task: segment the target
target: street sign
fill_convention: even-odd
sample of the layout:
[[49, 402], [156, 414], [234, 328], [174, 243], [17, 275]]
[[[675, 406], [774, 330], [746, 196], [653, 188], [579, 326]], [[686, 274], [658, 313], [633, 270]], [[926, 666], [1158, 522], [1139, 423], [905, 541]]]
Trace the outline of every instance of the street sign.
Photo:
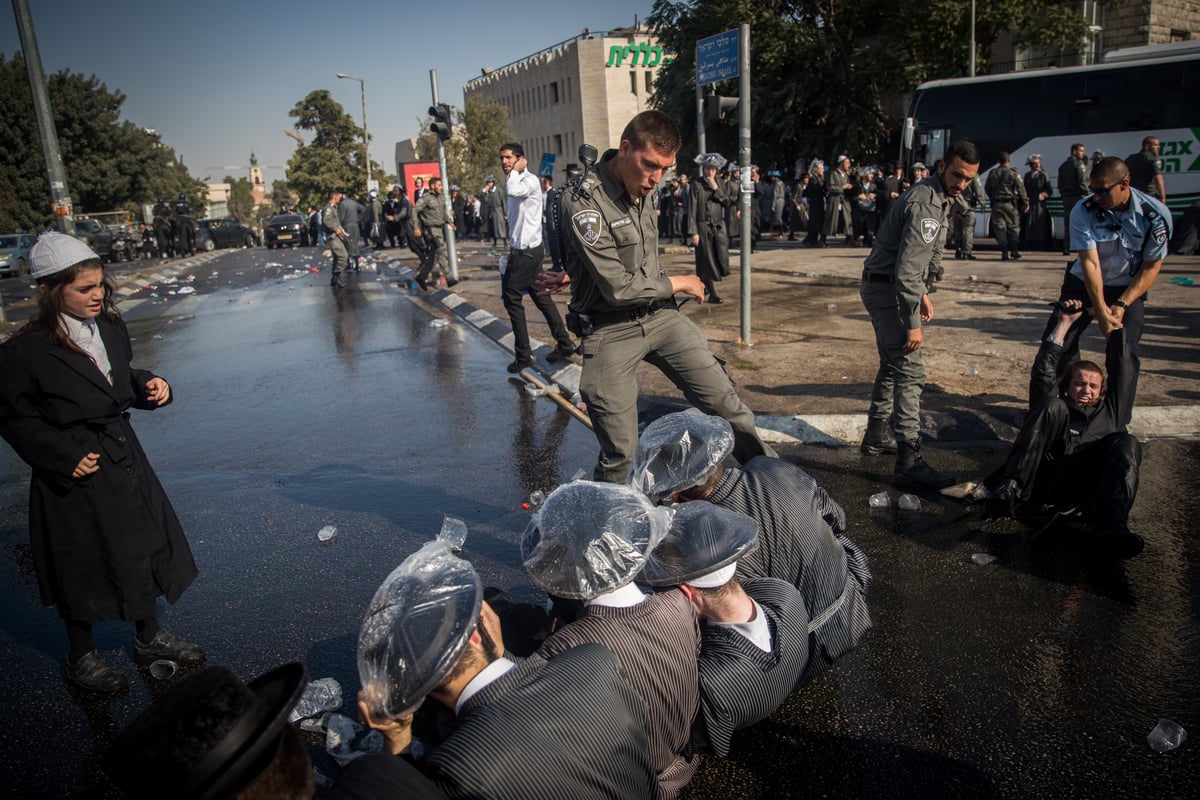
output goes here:
[[552, 153], [542, 153], [540, 165], [538, 172], [538, 176], [548, 175], [553, 179], [554, 166], [556, 159], [556, 154]]
[[699, 40], [696, 45], [696, 72], [698, 85], [710, 84], [720, 80], [739, 77], [739, 31], [734, 29]]

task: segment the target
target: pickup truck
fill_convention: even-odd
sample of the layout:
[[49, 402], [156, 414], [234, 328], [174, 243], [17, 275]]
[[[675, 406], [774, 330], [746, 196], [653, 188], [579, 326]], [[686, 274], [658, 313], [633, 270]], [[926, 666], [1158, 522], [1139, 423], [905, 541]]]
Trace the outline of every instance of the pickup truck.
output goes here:
[[86, 218], [76, 218], [74, 222], [75, 228], [75, 236], [97, 253], [102, 259], [113, 260], [113, 252], [114, 234], [97, 220]]

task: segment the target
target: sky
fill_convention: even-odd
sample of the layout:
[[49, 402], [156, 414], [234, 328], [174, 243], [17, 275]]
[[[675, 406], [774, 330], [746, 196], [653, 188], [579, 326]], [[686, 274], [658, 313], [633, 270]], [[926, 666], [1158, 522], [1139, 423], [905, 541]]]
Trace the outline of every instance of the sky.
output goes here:
[[[196, 3], [167, 0], [94, 3], [87, 0], [29, 0], [44, 72], [49, 76], [63, 69], [97, 78], [111, 90], [126, 95], [122, 117], [140, 126], [155, 129], [196, 178], [217, 183], [227, 174], [243, 177], [253, 150], [267, 183], [284, 178], [284, 167], [297, 144], [282, 132], [294, 126], [288, 111], [314, 89], [327, 89], [361, 127], [362, 107], [359, 82], [335, 78], [341, 72], [364, 78], [371, 158], [393, 173], [395, 141], [415, 137], [432, 101], [429, 70], [436, 69], [441, 100], [462, 109], [462, 87], [484, 67], [497, 68], [579, 34], [585, 26], [594, 32], [631, 25], [649, 15], [654, 0], [607, 0], [595, 3], [507, 0], [412, 1], [212, 0]], [[0, 52], [8, 58], [21, 49], [12, 4], [0, 4]]]

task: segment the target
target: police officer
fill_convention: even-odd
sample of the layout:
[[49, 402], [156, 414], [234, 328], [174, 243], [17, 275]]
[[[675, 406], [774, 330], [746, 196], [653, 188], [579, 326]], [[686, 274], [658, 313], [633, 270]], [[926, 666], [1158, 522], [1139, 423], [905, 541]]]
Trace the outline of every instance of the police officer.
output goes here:
[[836, 236], [840, 221], [845, 234], [845, 244], [852, 244], [851, 215], [849, 204], [845, 197], [845, 192], [854, 188], [849, 176], [851, 161], [847, 155], [839, 155], [836, 168], [829, 171], [826, 180], [826, 195], [827, 199], [824, 238], [823, 245], [831, 236]]
[[[1138, 347], [1143, 326], [1145, 296], [1158, 274], [1167, 251], [1172, 227], [1172, 217], [1164, 204], [1132, 187], [1129, 169], [1121, 159], [1108, 156], [1093, 168], [1089, 181], [1092, 196], [1075, 207], [1072, 212], [1069, 231], [1072, 249], [1078, 254], [1068, 269], [1060, 291], [1059, 301], [1080, 300], [1085, 304], [1083, 316], [1063, 338], [1064, 355], [1061, 364], [1071, 364], [1079, 358], [1079, 337], [1094, 317], [1101, 332], [1106, 338], [1115, 330], [1123, 328], [1130, 359], [1130, 388], [1126, 409], [1133, 407], [1140, 367]], [[1057, 315], [1055, 311], [1048, 321], [1042, 340], [1053, 331]]]
[[[866, 433], [860, 448], [867, 455], [898, 452], [892, 481], [898, 486], [936, 489], [954, 484], [954, 478], [927, 465], [920, 454], [920, 397], [926, 377], [922, 361], [923, 323], [933, 319], [933, 306], [927, 291], [927, 274], [940, 266], [948, 203], [958, 197], [978, 173], [979, 155], [974, 143], [958, 140], [946, 150], [944, 162], [938, 174], [918, 183], [893, 204], [881, 225], [872, 251], [865, 262], [860, 295], [873, 324], [880, 363], [872, 394]], [[888, 435], [889, 420], [896, 437], [894, 446]]]
[[996, 240], [1001, 250], [1001, 261], [1020, 260], [1020, 254], [1018, 249], [1020, 230], [1020, 216], [1029, 204], [1022, 179], [1016, 170], [1010, 166], [1010, 154], [1002, 151], [999, 155], [999, 165], [991, 171], [985, 184], [985, 190], [991, 204], [991, 219]]
[[635, 115], [622, 133], [619, 149], [605, 151], [595, 171], [585, 176], [578, 190], [565, 192], [562, 199], [567, 249], [567, 275], [546, 272], [538, 284], [551, 293], [569, 281], [572, 291], [567, 324], [582, 340], [583, 367], [579, 386], [601, 448], [594, 479], [621, 483], [627, 475], [638, 438], [636, 369], [643, 360], [663, 369], [699, 409], [729, 420], [735, 431], [734, 457], [743, 462], [758, 455], [776, 455], [757, 435], [752, 412], [741, 402], [720, 361], [709, 350], [701, 331], [678, 310], [673, 295], [682, 293], [703, 302], [704, 285], [696, 275], [668, 276], [658, 263], [656, 210], [648, 198], [674, 160], [680, 145], [679, 126], [663, 112], [652, 110]]
[[447, 275], [447, 286], [457, 285], [457, 281], [448, 278], [448, 262], [444, 230], [447, 223], [453, 231], [456, 226], [448, 218], [442, 193], [442, 179], [433, 175], [429, 180], [427, 189], [415, 206], [413, 213], [417, 220], [413, 235], [417, 237], [423, 237], [425, 251], [415, 282], [424, 290], [428, 289], [427, 279], [435, 268], [439, 276]]
[[171, 232], [171, 211], [164, 198], [159, 200], [153, 209], [153, 225], [158, 257], [165, 258], [174, 256], [174, 244]]
[[1135, 189], [1166, 204], [1165, 187], [1162, 172], [1162, 163], [1159, 157], [1160, 143], [1158, 137], [1148, 136], [1143, 139], [1141, 151], [1130, 155], [1125, 161], [1130, 175], [1130, 185]]
[[961, 260], [977, 260], [973, 254], [974, 232], [976, 218], [975, 213], [982, 203], [983, 187], [977, 175], [955, 200], [950, 210], [950, 214], [955, 245], [955, 258]]
[[174, 208], [179, 244], [178, 252], [184, 252], [195, 255], [195, 239], [196, 227], [192, 207], [184, 193], [180, 193]]
[[341, 275], [346, 268], [349, 260], [348, 251], [345, 243], [347, 234], [340, 221], [339, 208], [344, 196], [344, 188], [338, 187], [330, 191], [328, 201], [321, 214], [322, 223], [330, 249], [332, 260], [332, 273], [330, 285], [334, 288], [344, 288], [345, 284], [342, 280]]
[[1073, 206], [1089, 194], [1088, 183], [1089, 164], [1085, 145], [1081, 143], [1072, 144], [1069, 158], [1060, 165], [1058, 172], [1058, 187], [1064, 205], [1063, 228], [1063, 255], [1071, 254], [1070, 244], [1069, 223]]

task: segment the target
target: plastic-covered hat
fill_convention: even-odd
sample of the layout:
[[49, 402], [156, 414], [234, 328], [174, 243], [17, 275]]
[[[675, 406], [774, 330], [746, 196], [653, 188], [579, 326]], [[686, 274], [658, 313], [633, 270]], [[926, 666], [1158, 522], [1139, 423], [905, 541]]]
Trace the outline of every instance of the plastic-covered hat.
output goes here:
[[918, 161], [913, 164], [913, 170], [926, 170], [929, 168], [922, 162]]
[[1041, 154], [1032, 154], [1028, 156], [1026, 163], [1032, 165], [1034, 161], [1041, 161]]
[[673, 516], [668, 532], [651, 553], [638, 578], [638, 582], [653, 586], [674, 586], [715, 572], [735, 562], [758, 547], [758, 524], [753, 518], [703, 501], [693, 501], [672, 508]]
[[782, 173], [778, 170], [769, 170], [767, 174], [768, 177], [782, 177]]
[[86, 244], [74, 237], [55, 231], [49, 231], [40, 235], [30, 251], [30, 277], [36, 280], [61, 272], [85, 261], [100, 260], [100, 256]]
[[454, 555], [446, 541], [436, 540], [426, 544], [392, 571], [377, 590], [366, 612], [358, 638], [357, 661], [360, 680], [373, 715], [398, 717], [416, 709], [427, 694], [438, 686], [459, 660], [479, 619], [483, 593], [479, 577], [470, 563]]
[[704, 166], [715, 166], [718, 170], [722, 169], [728, 164], [728, 160], [716, 152], [701, 153], [695, 157], [694, 162], [699, 165]]
[[526, 529], [522, 541], [522, 560], [532, 580], [547, 593], [562, 598], [588, 600], [626, 585], [633, 581], [645, 563], [648, 553], [665, 533], [669, 522], [670, 510], [656, 507], [643, 495], [625, 486], [587, 481], [576, 481], [560, 487], [549, 495]]
[[639, 440], [627, 480], [627, 485], [651, 497], [658, 498], [699, 484], [707, 479], [733, 450], [734, 436], [731, 424], [722, 417], [707, 415], [694, 410], [667, 414], [647, 426]]
[[495, 183], [496, 181], [494, 175], [488, 175], [485, 179], [485, 183], [492, 182], [490, 183]]

